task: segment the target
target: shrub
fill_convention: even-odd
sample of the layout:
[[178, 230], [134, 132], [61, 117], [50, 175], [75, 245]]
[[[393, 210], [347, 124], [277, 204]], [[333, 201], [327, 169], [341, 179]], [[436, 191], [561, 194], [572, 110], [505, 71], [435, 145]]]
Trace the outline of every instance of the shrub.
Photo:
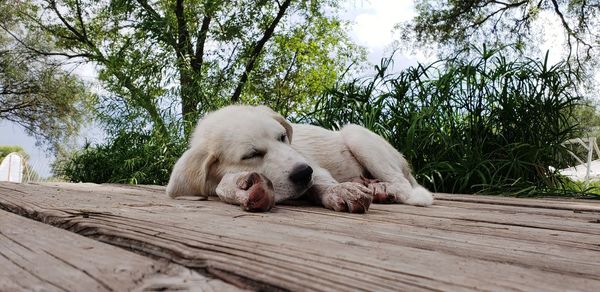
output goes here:
[[103, 144], [93, 146], [88, 144], [81, 150], [74, 153], [69, 157], [60, 161], [54, 165], [55, 173], [73, 182], [116, 183], [145, 184], [156, 184], [163, 185], [167, 183], [172, 168], [177, 159], [184, 152], [186, 144], [179, 139], [173, 140], [162, 137], [152, 133], [121, 131], [114, 137]]
[[[381, 135], [406, 156], [414, 168], [417, 180], [435, 192], [466, 193], [478, 192], [526, 195], [545, 194], [581, 194], [590, 190], [566, 190], [572, 183], [551, 169], [565, 167], [571, 160], [561, 143], [582, 133], [573, 117], [573, 111], [584, 101], [577, 93], [577, 81], [564, 62], [549, 67], [547, 60], [523, 59], [509, 61], [500, 50], [489, 50], [484, 47], [475, 58], [441, 60], [429, 66], [415, 66], [396, 74], [388, 74], [391, 58], [382, 60], [373, 77], [356, 79], [339, 84], [316, 99], [312, 112], [304, 115], [290, 114], [291, 118], [297, 122], [313, 123], [334, 130], [347, 123], [360, 124]], [[185, 149], [186, 142], [180, 138], [170, 139], [147, 133], [129, 130], [119, 132], [105, 144], [87, 147], [57, 164], [58, 173], [73, 181], [157, 184], [167, 184], [173, 164]]]
[[496, 193], [531, 194], [550, 191], [556, 192], [566, 180], [550, 170], [549, 166], [560, 168], [566, 164], [567, 156], [561, 142], [579, 135], [580, 129], [572, 118], [572, 112], [582, 99], [577, 93], [577, 82], [564, 62], [549, 67], [547, 60], [528, 59], [509, 61], [500, 50], [489, 50], [484, 47], [477, 56], [469, 59], [451, 59], [437, 62], [429, 66], [415, 66], [396, 74], [387, 74], [391, 59], [383, 59], [374, 77], [357, 79], [339, 85], [321, 96], [316, 103], [313, 113], [297, 119], [333, 129], [347, 123], [360, 124], [383, 136], [411, 162], [418, 180], [436, 192], [465, 193], [481, 192]]

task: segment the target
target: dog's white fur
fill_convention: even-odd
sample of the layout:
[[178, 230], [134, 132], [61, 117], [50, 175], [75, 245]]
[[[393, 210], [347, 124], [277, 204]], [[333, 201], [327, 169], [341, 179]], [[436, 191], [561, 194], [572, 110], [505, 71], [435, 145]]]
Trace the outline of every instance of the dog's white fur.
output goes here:
[[[357, 203], [357, 197], [370, 196], [361, 184], [350, 182], [355, 178], [367, 175], [384, 182], [386, 191], [392, 193], [397, 197], [396, 202], [414, 205], [425, 206], [431, 205], [433, 201], [432, 194], [416, 182], [404, 157], [382, 138], [366, 129], [356, 125], [347, 125], [339, 131], [332, 131], [311, 125], [291, 124], [278, 114], [264, 106], [257, 107], [236, 105], [223, 108], [207, 115], [199, 121], [187, 150], [175, 165], [167, 188], [167, 194], [172, 197], [185, 196], [207, 196], [216, 195], [215, 191], [224, 175], [242, 172], [258, 172], [270, 179], [273, 183], [276, 202], [296, 198], [309, 191], [326, 207], [340, 211], [339, 203], [344, 201], [350, 206]], [[291, 182], [289, 177], [294, 168], [306, 163], [313, 168], [312, 183], [305, 186], [298, 186]], [[257, 151], [260, 155], [249, 159], [250, 154]]]

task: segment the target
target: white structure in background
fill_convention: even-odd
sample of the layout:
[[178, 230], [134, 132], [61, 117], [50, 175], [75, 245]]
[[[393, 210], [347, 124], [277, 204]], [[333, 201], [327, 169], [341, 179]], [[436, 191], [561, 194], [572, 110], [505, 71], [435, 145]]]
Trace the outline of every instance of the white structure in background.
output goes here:
[[[564, 142], [563, 145], [573, 144], [582, 146], [583, 148], [587, 150], [587, 156], [585, 161], [570, 151], [569, 152], [579, 163], [579, 165], [572, 167], [559, 170], [560, 173], [576, 181], [584, 181], [587, 185], [592, 180], [600, 180], [600, 151], [596, 142], [596, 137], [591, 137], [589, 138], [578, 138], [569, 140]], [[594, 151], [596, 155], [597, 160], [593, 160]]]
[[0, 164], [0, 181], [7, 181], [12, 182], [21, 183], [23, 178], [23, 158], [17, 153], [14, 152], [7, 155]]

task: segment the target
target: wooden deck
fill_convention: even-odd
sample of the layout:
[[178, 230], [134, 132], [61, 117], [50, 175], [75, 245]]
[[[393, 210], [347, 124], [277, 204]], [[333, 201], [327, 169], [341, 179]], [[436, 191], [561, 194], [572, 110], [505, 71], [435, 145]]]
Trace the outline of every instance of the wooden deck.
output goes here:
[[400, 205], [372, 205], [367, 214], [338, 213], [317, 207], [302, 205], [276, 206], [271, 213], [248, 213], [218, 201], [173, 200], [166, 197], [163, 187], [83, 184], [0, 184], [0, 291], [37, 290], [62, 291], [193, 290], [231, 291], [239, 289], [263, 290], [396, 291], [441, 290], [600, 291], [600, 201], [540, 199], [522, 199], [438, 194], [436, 204], [429, 208]]

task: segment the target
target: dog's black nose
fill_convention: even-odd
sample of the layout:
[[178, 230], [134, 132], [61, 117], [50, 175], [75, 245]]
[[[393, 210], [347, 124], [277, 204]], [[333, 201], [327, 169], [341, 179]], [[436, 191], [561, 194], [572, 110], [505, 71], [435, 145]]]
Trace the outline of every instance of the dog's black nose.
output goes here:
[[301, 164], [294, 167], [289, 177], [290, 180], [295, 184], [301, 186], [305, 186], [311, 181], [313, 170], [309, 165], [305, 164]]

